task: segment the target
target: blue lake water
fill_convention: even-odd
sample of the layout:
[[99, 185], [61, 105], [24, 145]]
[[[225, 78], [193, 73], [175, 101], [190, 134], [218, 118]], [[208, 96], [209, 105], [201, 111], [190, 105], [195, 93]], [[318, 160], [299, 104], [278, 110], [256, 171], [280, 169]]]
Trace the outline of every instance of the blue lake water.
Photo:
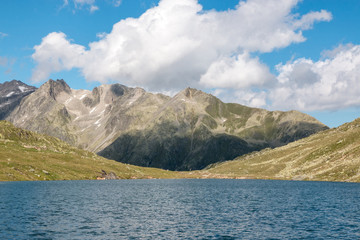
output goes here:
[[303, 182], [287, 181], [245, 180], [115, 180], [113, 181], [63, 181], [41, 182], [0, 182], [0, 239], [360, 239], [360, 184], [352, 183]]

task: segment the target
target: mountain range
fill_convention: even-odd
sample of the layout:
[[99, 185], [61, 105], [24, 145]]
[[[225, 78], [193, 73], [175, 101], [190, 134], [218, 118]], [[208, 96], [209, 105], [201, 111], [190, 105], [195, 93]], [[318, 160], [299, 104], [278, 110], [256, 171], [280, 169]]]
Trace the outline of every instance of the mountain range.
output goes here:
[[[74, 146], [93, 152], [110, 159], [135, 165], [173, 170], [191, 170], [204, 168], [210, 164], [232, 159], [248, 153], [266, 148], [278, 147], [329, 128], [308, 115], [295, 111], [283, 112], [252, 108], [232, 103], [224, 103], [214, 96], [192, 88], [187, 88], [172, 97], [161, 94], [150, 93], [140, 88], [131, 88], [120, 84], [102, 85], [91, 90], [75, 90], [70, 88], [64, 80], [50, 80], [37, 89], [14, 81], [0, 85], [1, 96], [8, 96], [6, 101], [10, 102], [12, 96], [19, 94], [12, 102], [11, 108], [1, 105], [2, 118], [11, 122], [17, 127], [56, 137]], [[20, 95], [21, 89], [26, 90]]]
[[323, 181], [339, 181], [360, 182], [360, 141], [359, 137], [360, 131], [360, 118], [350, 123], [347, 123], [337, 128], [327, 130], [312, 135], [284, 146], [273, 149], [264, 149], [260, 151], [247, 154], [230, 161], [213, 164], [202, 170], [181, 172], [167, 171], [161, 169], [140, 167], [105, 159], [93, 153], [73, 147], [57, 138], [52, 137], [17, 128], [7, 121], [0, 121], [0, 181], [31, 180], [75, 180], [96, 179], [173, 178], [211, 178], [260, 179], [302, 180]]

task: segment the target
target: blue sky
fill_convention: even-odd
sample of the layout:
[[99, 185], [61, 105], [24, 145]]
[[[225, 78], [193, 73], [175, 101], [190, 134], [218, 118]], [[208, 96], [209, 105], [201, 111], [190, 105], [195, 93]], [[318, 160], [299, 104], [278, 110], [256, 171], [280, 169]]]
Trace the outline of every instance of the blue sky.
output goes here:
[[38, 87], [49, 78], [66, 80], [70, 87], [77, 89], [90, 89], [101, 84], [118, 82], [130, 86], [138, 86], [150, 91], [172, 94], [188, 86], [194, 87], [213, 94], [226, 102], [234, 102], [274, 110], [298, 110], [310, 114], [329, 126], [333, 127], [360, 117], [360, 31], [358, 27], [360, 20], [360, 0], [250, 0], [246, 1], [230, 0], [182, 0], [121, 0], [3, 0], [0, 4], [0, 82], [16, 79]]

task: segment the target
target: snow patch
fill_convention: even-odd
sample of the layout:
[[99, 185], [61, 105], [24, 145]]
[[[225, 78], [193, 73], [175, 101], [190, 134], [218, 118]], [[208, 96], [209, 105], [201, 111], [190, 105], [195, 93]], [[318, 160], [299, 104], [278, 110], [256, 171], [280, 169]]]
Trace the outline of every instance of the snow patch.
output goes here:
[[28, 88], [23, 86], [18, 86], [19, 90], [22, 92], [24, 92], [28, 90]]
[[66, 105], [71, 101], [74, 99], [72, 97], [70, 98], [67, 100], [66, 99], [65, 105]]
[[105, 108], [99, 115], [96, 116], [101, 117], [102, 117], [105, 111]]
[[100, 120], [101, 122], [101, 118], [97, 120], [94, 124], [98, 126], [97, 127], [98, 129], [101, 125]]
[[97, 107], [94, 107], [90, 112], [90, 114], [94, 112], [95, 111]]
[[80, 99], [81, 100], [86, 97], [87, 94], [85, 94], [81, 96]]
[[13, 91], [11, 92], [10, 93], [5, 96], [8, 97], [9, 97], [13, 95], [15, 93]]

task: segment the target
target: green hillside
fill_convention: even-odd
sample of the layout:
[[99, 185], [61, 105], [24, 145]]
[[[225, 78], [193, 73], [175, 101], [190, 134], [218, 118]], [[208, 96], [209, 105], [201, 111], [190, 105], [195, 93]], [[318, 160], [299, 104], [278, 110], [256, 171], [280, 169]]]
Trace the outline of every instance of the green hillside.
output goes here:
[[14, 127], [10, 122], [0, 121], [0, 181], [33, 180], [73, 180], [96, 179], [104, 176], [104, 171], [109, 175], [112, 171], [119, 179], [156, 178], [217, 178], [258, 179], [309, 180], [324, 181], [343, 181], [360, 182], [360, 118], [353, 122], [345, 124], [337, 128], [324, 131], [303, 139], [275, 149], [267, 149], [240, 157], [234, 160], [211, 165], [204, 170], [185, 172], [175, 172], [152, 168], [139, 167], [121, 163], [100, 157], [93, 153], [78, 149], [67, 144], [56, 138], [38, 134]]
[[140, 178], [177, 178], [182, 177], [182, 174], [158, 169], [133, 166], [102, 158], [93, 153], [81, 150], [71, 146], [55, 138], [42, 135], [14, 127], [11, 123], [4, 121], [0, 121], [0, 181], [35, 180], [61, 180], [84, 179], [95, 179], [98, 177], [103, 177], [104, 171], [108, 174], [112, 172], [119, 178], [123, 179]]
[[334, 181], [343, 181], [360, 182], [360, 118], [352, 122], [345, 124], [337, 128], [324, 131], [303, 139], [275, 149], [267, 149], [249, 154], [235, 159], [235, 160], [217, 164], [210, 166], [205, 172], [211, 175], [218, 174], [225, 174], [230, 178], [246, 178], [269, 179], [305, 180]]

